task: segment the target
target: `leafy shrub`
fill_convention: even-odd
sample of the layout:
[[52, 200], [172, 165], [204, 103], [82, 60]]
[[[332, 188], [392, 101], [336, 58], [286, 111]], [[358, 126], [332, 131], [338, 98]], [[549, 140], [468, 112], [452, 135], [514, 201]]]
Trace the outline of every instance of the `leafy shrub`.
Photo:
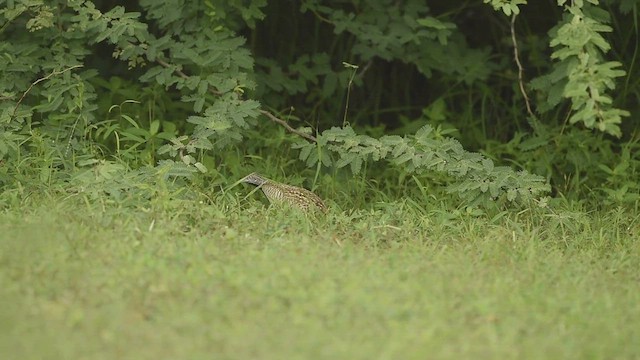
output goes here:
[[[365, 164], [385, 160], [391, 165], [383, 171], [448, 181], [447, 191], [459, 194], [466, 203], [489, 205], [497, 200], [527, 203], [549, 191], [545, 178], [561, 193], [561, 180], [574, 170], [581, 177], [563, 190], [584, 194], [597, 178], [600, 193], [612, 201], [631, 201], [636, 198], [634, 140], [615, 140], [590, 134], [576, 125], [623, 137], [621, 120], [630, 113], [614, 105], [618, 100], [610, 92], [624, 72], [620, 62], [604, 60], [612, 42], [603, 35], [611, 31], [608, 12], [597, 1], [564, 3], [564, 14], [547, 39], [554, 51], [546, 62], [543, 49], [534, 43], [517, 46], [515, 20], [528, 14], [523, 0], [485, 0], [499, 13], [480, 3], [454, 9], [449, 2], [400, 1], [332, 2], [305, 0], [292, 12], [291, 4], [252, 1], [162, 2], [143, 0], [129, 5], [134, 12], [106, 1], [66, 0], [47, 1], [13, 0], [0, 10], [0, 55], [6, 61], [0, 62], [0, 157], [7, 166], [0, 174], [0, 180], [5, 187], [27, 182], [49, 186], [66, 181], [76, 189], [102, 189], [111, 196], [126, 189], [123, 178], [138, 184], [181, 178], [207, 178], [217, 185], [246, 171], [243, 154], [292, 170], [311, 168], [347, 169], [357, 175]], [[490, 45], [469, 41], [460, 20], [475, 12], [506, 23], [503, 14], [512, 17], [512, 29]], [[522, 60], [537, 56], [538, 77], [527, 88]], [[556, 131], [566, 125], [557, 120], [561, 111], [569, 111], [568, 122], [575, 125], [568, 131]], [[524, 104], [535, 100], [539, 114], [523, 112]], [[625, 94], [637, 94], [637, 84], [626, 82]], [[570, 156], [553, 156], [553, 148], [559, 144]], [[621, 15], [636, 7], [620, 0]], [[588, 141], [582, 158], [574, 144]], [[511, 65], [515, 55], [507, 47], [516, 47], [517, 76]], [[276, 160], [278, 156], [301, 159], [302, 163]], [[606, 156], [595, 156], [592, 152], [606, 147]], [[291, 143], [299, 155], [282, 148]], [[464, 147], [485, 149], [482, 155]], [[106, 60], [105, 54], [110, 54], [120, 62]], [[527, 90], [538, 94], [527, 99]], [[503, 166], [508, 163], [523, 170]]]

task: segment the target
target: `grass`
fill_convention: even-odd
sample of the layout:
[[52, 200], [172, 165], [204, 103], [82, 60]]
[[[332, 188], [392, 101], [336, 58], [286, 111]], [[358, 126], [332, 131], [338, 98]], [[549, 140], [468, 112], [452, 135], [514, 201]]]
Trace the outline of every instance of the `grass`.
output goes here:
[[451, 210], [418, 211], [410, 202], [395, 202], [372, 210], [332, 211], [326, 218], [308, 219], [293, 211], [282, 211], [248, 200], [241, 205], [173, 201], [145, 208], [128, 208], [111, 205], [97, 207], [87, 202], [54, 198], [6, 208], [0, 217], [0, 358], [5, 359], [410, 359], [512, 358], [525, 359], [632, 359], [640, 356], [640, 253], [638, 214], [616, 211], [589, 214], [579, 211], [508, 214], [492, 219]]

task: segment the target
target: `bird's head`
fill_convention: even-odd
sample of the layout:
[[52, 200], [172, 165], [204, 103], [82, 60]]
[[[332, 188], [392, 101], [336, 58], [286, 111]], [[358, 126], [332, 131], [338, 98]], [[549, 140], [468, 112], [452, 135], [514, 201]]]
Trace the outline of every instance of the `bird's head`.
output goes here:
[[255, 172], [244, 177], [241, 181], [245, 183], [248, 183], [253, 185], [260, 186], [267, 182], [268, 180], [261, 175]]

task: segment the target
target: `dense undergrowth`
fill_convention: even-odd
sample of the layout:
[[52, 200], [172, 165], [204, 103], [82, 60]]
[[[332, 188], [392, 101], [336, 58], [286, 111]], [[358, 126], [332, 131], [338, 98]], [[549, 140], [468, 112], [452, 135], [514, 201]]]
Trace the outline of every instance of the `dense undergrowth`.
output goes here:
[[[345, 207], [364, 207], [383, 192], [385, 200], [412, 199], [419, 203], [434, 195], [453, 206], [529, 208], [548, 195], [599, 205], [633, 205], [638, 199], [636, 114], [638, 93], [636, 4], [628, 1], [553, 1], [524, 5], [524, 1], [493, 1], [456, 7], [445, 1], [378, 1], [362, 3], [301, 1], [292, 6], [261, 1], [211, 1], [187, 6], [182, 0], [164, 4], [144, 0], [123, 6], [116, 1], [2, 1], [0, 111], [0, 184], [7, 196], [61, 188], [99, 198], [152, 200], [157, 187], [196, 185], [219, 193], [250, 171], [313, 188]], [[472, 30], [480, 18], [490, 19], [487, 32], [480, 34]]]

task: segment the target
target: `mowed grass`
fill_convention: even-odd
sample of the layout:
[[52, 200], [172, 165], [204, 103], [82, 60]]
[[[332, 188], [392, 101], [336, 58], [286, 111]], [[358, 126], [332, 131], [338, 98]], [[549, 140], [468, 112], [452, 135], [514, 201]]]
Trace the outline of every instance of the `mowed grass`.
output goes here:
[[0, 217], [0, 359], [507, 359], [631, 359], [640, 357], [640, 256], [638, 215], [618, 211], [590, 214], [574, 211], [509, 214], [493, 219], [450, 210], [421, 211], [404, 202], [388, 204], [375, 210], [333, 211], [325, 218], [309, 219], [291, 211], [264, 207], [256, 202], [240, 207], [184, 202], [164, 204], [161, 210], [149, 208], [130, 209], [56, 199], [18, 209], [6, 209]]

